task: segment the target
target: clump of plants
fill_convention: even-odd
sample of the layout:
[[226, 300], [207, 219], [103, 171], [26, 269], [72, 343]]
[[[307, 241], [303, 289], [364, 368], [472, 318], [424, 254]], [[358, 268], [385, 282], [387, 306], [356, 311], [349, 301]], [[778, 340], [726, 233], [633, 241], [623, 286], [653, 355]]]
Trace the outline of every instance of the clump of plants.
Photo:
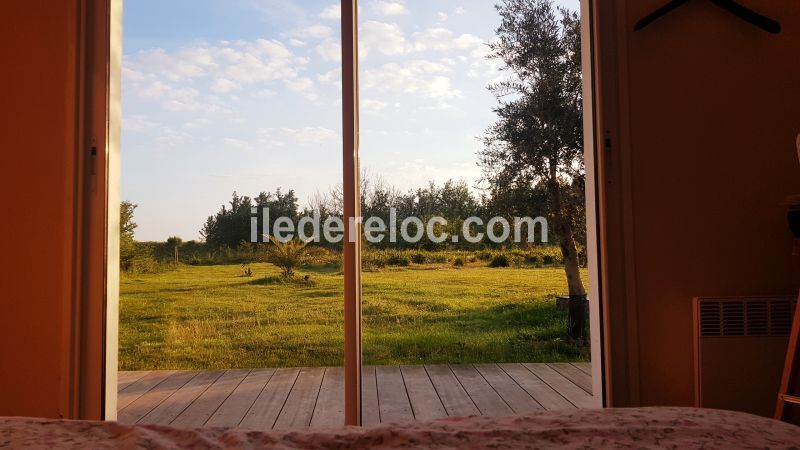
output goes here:
[[458, 257], [454, 259], [453, 264], [454, 267], [463, 267], [465, 264], [465, 262], [463, 258], [462, 257]]
[[387, 264], [392, 266], [396, 266], [405, 267], [410, 265], [410, 261], [408, 257], [400, 253], [392, 253], [387, 259]]
[[487, 250], [484, 250], [477, 252], [476, 256], [479, 260], [483, 261], [487, 261], [491, 260], [494, 256], [492, 252]]
[[253, 272], [251, 266], [250, 268], [250, 264], [244, 263], [242, 265], [241, 263], [242, 272], [241, 276], [244, 277], [248, 277], [248, 278], [253, 276]]
[[499, 253], [494, 256], [489, 263], [488, 267], [492, 268], [505, 267], [509, 267], [510, 263], [509, 258], [505, 254]]
[[426, 255], [420, 252], [416, 252], [418, 253], [413, 254], [411, 259], [414, 264], [418, 264], [421, 265], [426, 263], [427, 261]]
[[282, 242], [273, 236], [268, 236], [272, 245], [265, 246], [265, 261], [278, 267], [281, 271], [284, 278], [292, 278], [298, 268], [318, 261], [320, 257], [320, 253], [317, 248], [308, 245], [308, 241], [302, 241], [296, 238], [285, 242]]

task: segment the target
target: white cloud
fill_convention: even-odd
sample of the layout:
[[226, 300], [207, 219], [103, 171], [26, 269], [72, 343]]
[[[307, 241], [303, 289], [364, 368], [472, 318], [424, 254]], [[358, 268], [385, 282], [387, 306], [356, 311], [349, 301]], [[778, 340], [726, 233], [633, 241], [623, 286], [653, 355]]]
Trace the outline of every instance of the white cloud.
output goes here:
[[183, 124], [183, 127], [187, 129], [197, 129], [203, 127], [212, 123], [210, 120], [203, 118], [197, 118], [195, 119], [190, 121]]
[[319, 15], [320, 18], [328, 20], [337, 20], [341, 18], [341, 4], [334, 4], [325, 8]]
[[388, 106], [388, 103], [381, 101], [373, 99], [362, 99], [361, 104], [361, 109], [365, 111], [375, 112], [380, 111], [384, 109]]
[[[271, 92], [265, 84], [279, 82], [310, 99], [316, 98], [312, 80], [299, 74], [309, 62], [308, 58], [296, 56], [285, 44], [275, 40], [258, 39], [251, 41], [221, 41], [215, 45], [205, 43], [168, 52], [159, 48], [139, 52], [134, 56], [125, 58], [126, 70], [125, 89], [142, 98], [157, 100], [165, 111], [216, 114], [233, 112], [224, 102], [236, 101], [237, 97], [230, 94], [237, 90], [247, 88], [249, 92]], [[325, 27], [308, 32], [312, 34], [324, 35], [329, 28]], [[207, 94], [227, 94], [224, 100]]]
[[341, 61], [341, 46], [339, 42], [332, 40], [326, 40], [318, 45], [316, 48], [316, 52], [326, 61]]
[[292, 31], [290, 35], [298, 38], [302, 38], [323, 39], [332, 36], [333, 32], [331, 28], [327, 26], [318, 24], [314, 25]]
[[143, 116], [138, 115], [136, 116], [123, 118], [122, 124], [122, 128], [124, 131], [135, 132], [145, 132], [162, 126], [157, 122], [152, 121]]
[[365, 57], [373, 51], [389, 56], [397, 55], [406, 53], [412, 49], [411, 45], [406, 39], [399, 25], [375, 21], [367, 21], [361, 27], [359, 34], [360, 56]]
[[300, 79], [288, 80], [284, 83], [288, 89], [294, 92], [306, 92], [313, 89], [314, 87], [313, 81], [309, 78], [298, 78]]
[[437, 15], [439, 21], [442, 22], [447, 21], [448, 17], [448, 14], [444, 12], [438, 12]]
[[258, 39], [253, 41], [223, 42], [218, 45], [205, 45], [180, 49], [169, 54], [161, 48], [139, 52], [135, 57], [128, 60], [128, 69], [145, 74], [146, 78], [153, 78], [171, 81], [183, 81], [214, 76], [242, 84], [283, 79], [296, 77], [298, 67], [307, 64], [307, 60], [298, 57], [281, 42], [273, 40]]
[[288, 145], [317, 145], [338, 140], [339, 134], [333, 130], [322, 127], [312, 127], [294, 128], [284, 127], [282, 128], [262, 128], [257, 131], [257, 139], [258, 143], [265, 145], [283, 146]]
[[172, 54], [167, 53], [164, 49], [157, 48], [139, 52], [128, 68], [138, 72], [157, 75], [172, 81], [176, 81], [184, 79], [205, 76], [216, 68], [213, 58], [209, 53], [209, 48], [190, 48], [182, 49]]
[[446, 65], [425, 60], [415, 60], [403, 64], [389, 63], [374, 69], [369, 69], [364, 72], [364, 88], [380, 92], [389, 92], [397, 94], [412, 94], [439, 101], [461, 97], [461, 92], [453, 87], [450, 79], [443, 74], [450, 70]]
[[124, 82], [135, 82], [144, 81], [147, 77], [142, 73], [132, 69], [123, 64], [122, 71], [122, 75]]
[[308, 44], [307, 43], [301, 40], [292, 38], [292, 39], [289, 40], [289, 44], [293, 46], [294, 47], [304, 47]]
[[223, 142], [223, 146], [229, 149], [236, 150], [247, 150], [252, 148], [249, 142], [244, 140], [233, 138], [224, 138], [222, 142]]
[[336, 86], [340, 91], [342, 86], [342, 73], [341, 68], [337, 68], [321, 74], [317, 74], [317, 80], [321, 83], [327, 85], [331, 85]]
[[209, 114], [228, 114], [232, 112], [229, 108], [223, 105], [218, 101], [179, 100], [177, 99], [173, 99], [162, 102], [162, 106], [166, 111], [177, 112], [202, 113]]
[[483, 56], [479, 52], [485, 49], [484, 41], [480, 38], [471, 34], [463, 34], [456, 36], [451, 30], [441, 27], [430, 28], [423, 31], [414, 33], [411, 37], [415, 51], [438, 51], [461, 50], [469, 50], [473, 56]]
[[373, 0], [370, 4], [371, 9], [379, 15], [388, 16], [404, 15], [409, 13], [409, 12], [403, 0]]
[[174, 130], [167, 128], [155, 139], [156, 147], [167, 147], [174, 148], [182, 146], [189, 142], [191, 138], [187, 133]]
[[227, 79], [223, 78], [218, 78], [214, 80], [211, 86], [211, 90], [216, 93], [223, 94], [228, 93], [241, 87], [239, 84]]

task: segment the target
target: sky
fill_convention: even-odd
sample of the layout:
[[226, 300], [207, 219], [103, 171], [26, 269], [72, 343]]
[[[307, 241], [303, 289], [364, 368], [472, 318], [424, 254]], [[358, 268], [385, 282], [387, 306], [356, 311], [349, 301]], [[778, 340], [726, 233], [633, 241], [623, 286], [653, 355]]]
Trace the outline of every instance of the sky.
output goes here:
[[[263, 191], [295, 189], [302, 206], [317, 191], [325, 192], [341, 182], [341, 76], [339, 14], [336, 0], [133, 0], [125, 2], [124, 20], [122, 174], [122, 198], [138, 205], [135, 215], [137, 241], [160, 240], [177, 235], [187, 240], [200, 238], [199, 231], [206, 218], [230, 200], [233, 191], [252, 197]], [[481, 174], [476, 155], [481, 148], [479, 136], [495, 119], [491, 109], [497, 102], [485, 86], [504, 77], [497, 62], [486, 59], [487, 44], [499, 22], [492, 0], [365, 0], [360, 3], [361, 165], [366, 171], [403, 191], [434, 181], [463, 180], [476, 187]], [[579, 0], [560, 0], [555, 3], [577, 10]]]

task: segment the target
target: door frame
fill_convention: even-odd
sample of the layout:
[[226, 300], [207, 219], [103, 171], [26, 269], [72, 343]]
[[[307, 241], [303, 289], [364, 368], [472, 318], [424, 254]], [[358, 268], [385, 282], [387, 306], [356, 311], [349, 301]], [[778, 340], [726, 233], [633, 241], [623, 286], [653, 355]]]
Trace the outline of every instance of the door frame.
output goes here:
[[[79, 219], [84, 238], [79, 244], [76, 261], [80, 262], [83, 293], [78, 296], [76, 322], [73, 345], [73, 418], [116, 420], [118, 350], [120, 157], [123, 0], [75, 0], [81, 5], [87, 70], [83, 75], [86, 87], [80, 94], [87, 103], [82, 113], [86, 131], [80, 143], [78, 155], [84, 170], [95, 171], [95, 189], [84, 194], [87, 212]], [[600, 108], [604, 90], [602, 70], [610, 65], [600, 66], [597, 49], [601, 49], [597, 29], [609, 26], [598, 20], [598, 9], [613, 7], [613, 2], [581, 0], [585, 155], [586, 175], [587, 257], [590, 275], [590, 318], [592, 353], [593, 391], [597, 406], [621, 406], [622, 402], [610, 402], [612, 384], [627, 386], [627, 371], [635, 361], [612, 360], [619, 371], [612, 371], [611, 344], [607, 318], [611, 317], [612, 304], [607, 301], [609, 273], [617, 273], [604, 256], [609, 240], [609, 219], [606, 209], [608, 190], [603, 188], [609, 176], [604, 167], [609, 161], [605, 151], [598, 151], [598, 142], [605, 142], [602, 130], [609, 111]], [[342, 144], [345, 229], [344, 250], [345, 392], [345, 421], [347, 425], [361, 425], [361, 368], [362, 360], [360, 239], [349, 240], [350, 232], [360, 237], [359, 102], [358, 77], [358, 0], [341, 0], [342, 20], [342, 94], [343, 128]], [[612, 309], [631, 307], [626, 302]], [[624, 341], [615, 338], [618, 347]]]
[[358, 0], [341, 0], [341, 19], [343, 134], [342, 142], [343, 180], [343, 219], [345, 224], [343, 244], [344, 308], [345, 352], [344, 362], [345, 376], [345, 424], [353, 426], [362, 425], [361, 402], [362, 351], [361, 282], [361, 238], [359, 115], [358, 27]]

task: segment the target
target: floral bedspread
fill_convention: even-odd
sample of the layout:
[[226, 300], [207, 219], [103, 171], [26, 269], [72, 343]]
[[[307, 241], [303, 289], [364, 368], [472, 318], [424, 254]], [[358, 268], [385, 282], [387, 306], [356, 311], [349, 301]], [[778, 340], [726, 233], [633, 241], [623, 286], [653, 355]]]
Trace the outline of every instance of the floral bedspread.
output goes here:
[[466, 449], [605, 448], [674, 448], [678, 449], [791, 448], [800, 449], [800, 427], [737, 412], [665, 407], [651, 408], [558, 411], [503, 418], [472, 417], [394, 425], [382, 425], [366, 428], [344, 428], [328, 430], [307, 430], [268, 432], [226, 428], [182, 429], [160, 426], [126, 426], [111, 422], [65, 421], [24, 418], [0, 418], [0, 448], [117, 449], [252, 449], [263, 448], [286, 449], [341, 449], [362, 448], [385, 449], [405, 448]]

